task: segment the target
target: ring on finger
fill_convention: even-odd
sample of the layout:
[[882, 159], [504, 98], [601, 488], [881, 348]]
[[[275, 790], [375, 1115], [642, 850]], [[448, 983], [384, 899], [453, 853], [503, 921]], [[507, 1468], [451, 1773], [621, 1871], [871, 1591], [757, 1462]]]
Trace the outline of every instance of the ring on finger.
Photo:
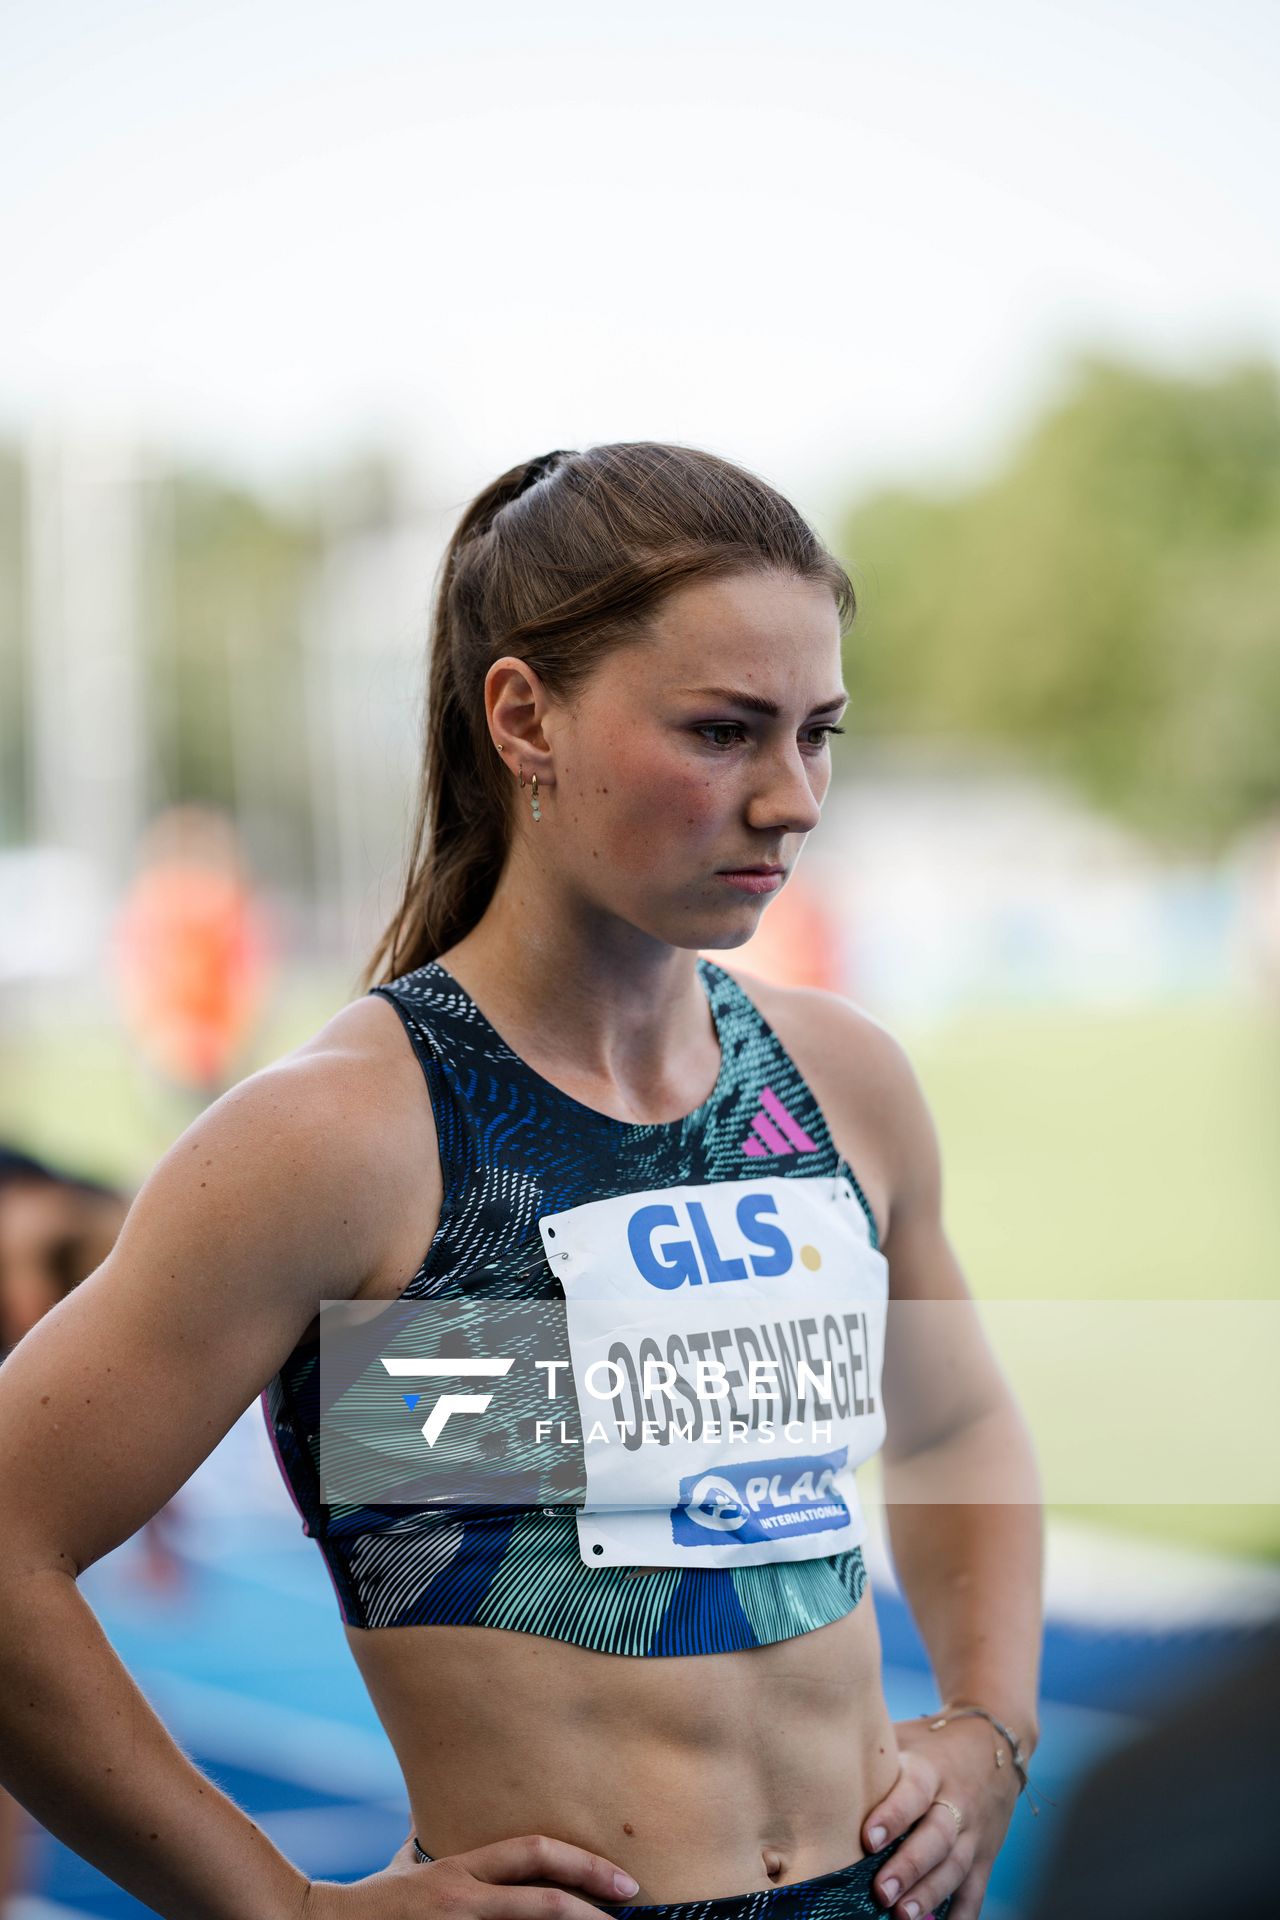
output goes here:
[[940, 1804], [947, 1808], [953, 1815], [956, 1822], [957, 1834], [962, 1830], [963, 1824], [961, 1813], [951, 1802], [938, 1796], [931, 1804]]

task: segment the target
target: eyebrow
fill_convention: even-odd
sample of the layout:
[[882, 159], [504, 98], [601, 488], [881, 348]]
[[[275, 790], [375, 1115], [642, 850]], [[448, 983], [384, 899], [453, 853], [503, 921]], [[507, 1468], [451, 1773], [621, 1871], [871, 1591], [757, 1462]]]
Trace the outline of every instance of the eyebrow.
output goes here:
[[[763, 696], [746, 690], [738, 690], [722, 687], [704, 687], [700, 688], [677, 688], [677, 692], [723, 701], [772, 718], [778, 717], [781, 711], [777, 704]], [[837, 695], [816, 705], [810, 712], [817, 713], [827, 712], [843, 706], [851, 697], [843, 687]]]

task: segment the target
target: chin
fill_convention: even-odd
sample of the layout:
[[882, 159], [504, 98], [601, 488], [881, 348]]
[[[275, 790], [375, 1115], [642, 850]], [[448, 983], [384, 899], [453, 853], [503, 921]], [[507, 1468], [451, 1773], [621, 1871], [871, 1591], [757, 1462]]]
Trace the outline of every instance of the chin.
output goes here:
[[754, 935], [756, 928], [752, 926], [733, 933], [722, 930], [696, 943], [700, 950], [733, 950], [746, 944]]
[[761, 909], [745, 902], [731, 921], [730, 915], [708, 916], [699, 924], [665, 932], [661, 935], [671, 946], [701, 950], [731, 950], [746, 944], [756, 933], [762, 916]]

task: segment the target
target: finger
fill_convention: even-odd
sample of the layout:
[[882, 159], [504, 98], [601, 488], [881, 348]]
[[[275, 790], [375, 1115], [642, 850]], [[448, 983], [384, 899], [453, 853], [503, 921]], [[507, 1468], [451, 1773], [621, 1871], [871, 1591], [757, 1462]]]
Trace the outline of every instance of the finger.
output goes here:
[[938, 1789], [939, 1776], [936, 1768], [909, 1750], [902, 1756], [899, 1775], [889, 1793], [865, 1815], [862, 1832], [862, 1843], [867, 1851], [875, 1852], [902, 1835], [922, 1816]]
[[[944, 1920], [979, 1920], [992, 1868], [988, 1864], [984, 1866], [974, 1866], [956, 1888]], [[927, 1907], [922, 1910], [922, 1918], [929, 1911]], [[937, 1895], [935, 1901], [945, 1896]]]
[[[909, 1888], [905, 1887], [895, 1911], [904, 1920], [923, 1920], [964, 1882], [973, 1864], [972, 1846], [967, 1836], [961, 1836], [948, 1850], [942, 1861], [926, 1872]], [[953, 1920], [949, 1911], [946, 1920]]]
[[[936, 1807], [915, 1825], [880, 1869], [873, 1881], [873, 1889], [878, 1891], [885, 1906], [907, 1898], [919, 1900], [918, 1884], [925, 1875], [945, 1861], [952, 1852], [956, 1837], [956, 1829], [951, 1815], [944, 1809]], [[944, 1816], [945, 1827], [932, 1816], [940, 1813]], [[921, 1903], [918, 1912], [923, 1913], [928, 1909]]]
[[541, 1834], [529, 1834], [501, 1840], [450, 1858], [465, 1867], [478, 1880], [509, 1885], [541, 1880], [560, 1888], [581, 1888], [584, 1892], [612, 1903], [629, 1898], [638, 1891], [638, 1883], [614, 1862], [578, 1846]]

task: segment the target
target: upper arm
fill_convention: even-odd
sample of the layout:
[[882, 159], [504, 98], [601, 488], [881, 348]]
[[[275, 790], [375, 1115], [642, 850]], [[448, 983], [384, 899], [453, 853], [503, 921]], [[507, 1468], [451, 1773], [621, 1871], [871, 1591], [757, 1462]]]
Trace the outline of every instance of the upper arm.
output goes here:
[[394, 1204], [395, 1162], [378, 1149], [367, 1066], [351, 1048], [334, 1045], [301, 1051], [237, 1084], [191, 1124], [157, 1164], [134, 1198], [113, 1248], [95, 1271], [35, 1326], [0, 1369], [0, 1520], [8, 1562], [17, 1569], [51, 1566], [76, 1574], [130, 1535], [176, 1491], [261, 1390], [314, 1320], [322, 1299], [352, 1297], [376, 1260]]
[[938, 1130], [917, 1075], [902, 1045], [877, 1022], [868, 1023], [873, 1030], [863, 1051], [872, 1063], [890, 1181], [889, 1220], [881, 1248], [889, 1264], [889, 1311], [882, 1388], [886, 1420], [885, 1457], [903, 1457], [937, 1441], [1008, 1400], [1008, 1388], [985, 1336], [971, 1291], [944, 1224], [942, 1156]]
[[864, 1151], [874, 1156], [883, 1225], [880, 1247], [888, 1263], [889, 1309], [882, 1376], [886, 1460], [900, 1459], [929, 1446], [1009, 1400], [1009, 1391], [982, 1329], [972, 1295], [944, 1226], [942, 1159], [938, 1132], [918, 1077], [902, 1045], [879, 1021], [841, 994], [822, 988], [785, 988], [734, 969], [734, 975], [775, 1026], [819, 1099], [834, 1137], [855, 1169]]

